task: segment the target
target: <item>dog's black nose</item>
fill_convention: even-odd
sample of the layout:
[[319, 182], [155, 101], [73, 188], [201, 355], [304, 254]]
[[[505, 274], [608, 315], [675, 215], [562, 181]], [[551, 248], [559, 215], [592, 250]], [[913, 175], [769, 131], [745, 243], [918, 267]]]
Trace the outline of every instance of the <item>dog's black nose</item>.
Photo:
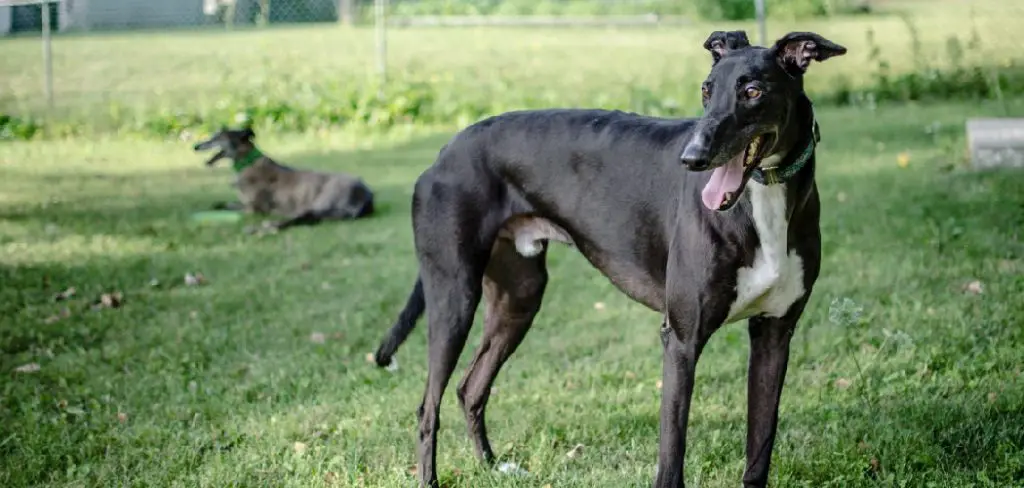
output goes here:
[[702, 171], [707, 169], [710, 165], [710, 159], [707, 152], [701, 144], [697, 143], [690, 143], [685, 146], [680, 157], [681, 163], [692, 171]]

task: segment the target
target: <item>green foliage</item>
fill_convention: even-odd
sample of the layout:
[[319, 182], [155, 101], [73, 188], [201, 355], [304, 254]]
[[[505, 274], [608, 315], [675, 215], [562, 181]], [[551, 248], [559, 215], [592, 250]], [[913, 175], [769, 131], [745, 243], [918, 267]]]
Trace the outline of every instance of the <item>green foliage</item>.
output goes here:
[[929, 63], [927, 56], [923, 54], [916, 27], [909, 19], [905, 18], [906, 27], [911, 34], [910, 49], [912, 53], [913, 69], [897, 75], [892, 74], [892, 68], [876, 38], [874, 30], [868, 30], [866, 37], [870, 47], [869, 60], [874, 70], [872, 84], [860, 89], [853, 89], [846, 83], [842, 83], [832, 96], [834, 102], [841, 105], [851, 104], [872, 106], [880, 102], [899, 102], [953, 100], [996, 99], [1024, 94], [1024, 66], [1020, 61], [1009, 59], [1000, 65], [986, 66], [969, 63], [967, 54], [980, 48], [980, 37], [973, 27], [966, 41], [954, 34], [946, 39], [944, 63], [942, 67]]
[[42, 127], [40, 123], [32, 119], [15, 116], [8, 114], [0, 113], [0, 141], [11, 140], [28, 140], [33, 138], [41, 131]]

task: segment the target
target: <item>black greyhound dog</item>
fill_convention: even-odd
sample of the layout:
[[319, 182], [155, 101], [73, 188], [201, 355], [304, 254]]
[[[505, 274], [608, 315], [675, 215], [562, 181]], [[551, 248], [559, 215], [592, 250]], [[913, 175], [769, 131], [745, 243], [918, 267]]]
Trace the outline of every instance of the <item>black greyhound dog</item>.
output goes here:
[[819, 197], [815, 181], [815, 148], [819, 138], [811, 102], [804, 92], [803, 77], [811, 62], [845, 54], [847, 49], [814, 33], [791, 32], [769, 47], [751, 46], [744, 31], [712, 33], [703, 45], [712, 55], [712, 68], [702, 87], [704, 115], [697, 119], [668, 120], [615, 111], [570, 109], [510, 112], [475, 123], [454, 136], [415, 183], [412, 212], [419, 276], [407, 305], [374, 356], [379, 366], [386, 366], [425, 310], [428, 315], [429, 362], [425, 393], [418, 411], [418, 473], [422, 486], [437, 486], [436, 456], [440, 402], [464, 345], [481, 297], [486, 301], [485, 333], [457, 393], [478, 458], [490, 464], [494, 458], [486, 433], [484, 415], [493, 379], [525, 336], [540, 308], [548, 277], [544, 260], [549, 240], [572, 244], [623, 293], [662, 315], [663, 379], [656, 488], [683, 488], [686, 437], [696, 364], [707, 341], [722, 325], [749, 318], [748, 414], [744, 487], [764, 487], [767, 482], [791, 337], [820, 271]]

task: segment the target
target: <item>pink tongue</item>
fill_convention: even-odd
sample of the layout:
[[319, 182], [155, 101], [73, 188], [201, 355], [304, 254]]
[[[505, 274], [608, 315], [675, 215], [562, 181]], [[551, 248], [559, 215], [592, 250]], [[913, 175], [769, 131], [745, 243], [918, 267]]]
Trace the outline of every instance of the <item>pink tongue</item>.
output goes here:
[[[702, 192], [702, 199], [705, 206], [711, 210], [718, 210], [721, 206], [727, 193], [735, 193], [739, 188], [742, 183], [743, 173], [743, 154], [741, 153], [739, 157], [734, 158], [725, 165], [715, 169], [713, 171], [709, 181]], [[734, 195], [733, 198], [739, 197]]]

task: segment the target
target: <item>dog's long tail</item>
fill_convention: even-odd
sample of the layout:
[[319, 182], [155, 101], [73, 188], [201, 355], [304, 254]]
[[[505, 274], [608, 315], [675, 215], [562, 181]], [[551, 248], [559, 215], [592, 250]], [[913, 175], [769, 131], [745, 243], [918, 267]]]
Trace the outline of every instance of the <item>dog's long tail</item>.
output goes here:
[[426, 305], [421, 277], [417, 276], [414, 287], [406, 303], [397, 320], [388, 332], [386, 337], [382, 340], [374, 356], [376, 364], [380, 367], [388, 367], [392, 362], [393, 356], [415, 327], [418, 319], [423, 315]]

